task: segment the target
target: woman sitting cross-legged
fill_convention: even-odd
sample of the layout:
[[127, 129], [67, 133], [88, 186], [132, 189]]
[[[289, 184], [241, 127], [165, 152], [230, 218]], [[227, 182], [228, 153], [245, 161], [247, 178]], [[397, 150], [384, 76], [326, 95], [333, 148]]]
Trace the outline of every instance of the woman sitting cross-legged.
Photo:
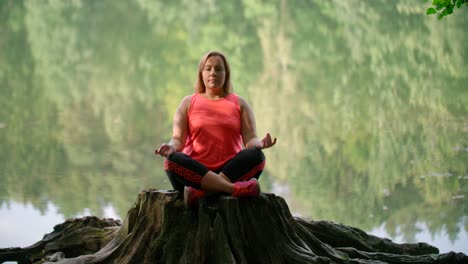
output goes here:
[[163, 143], [154, 153], [166, 157], [164, 168], [174, 189], [180, 191], [184, 190], [184, 200], [187, 205], [192, 205], [209, 192], [222, 192], [231, 194], [236, 197], [258, 196], [260, 192], [260, 186], [257, 180], [264, 169], [265, 159], [262, 149], [272, 147], [276, 142], [276, 138], [272, 139], [269, 133], [261, 140], [257, 137], [254, 114], [251, 108], [243, 98], [232, 92], [232, 87], [230, 79], [230, 67], [223, 53], [212, 51], [204, 55], [200, 61], [194, 94], [184, 97], [176, 111], [173, 122], [173, 134], [171, 140], [167, 143]]

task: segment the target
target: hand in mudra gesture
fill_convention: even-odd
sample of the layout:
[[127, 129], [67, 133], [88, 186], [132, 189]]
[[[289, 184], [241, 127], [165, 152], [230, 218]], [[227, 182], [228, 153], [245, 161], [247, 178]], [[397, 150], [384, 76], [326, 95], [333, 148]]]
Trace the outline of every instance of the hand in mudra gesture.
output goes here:
[[260, 150], [262, 149], [269, 148], [275, 145], [277, 140], [275, 137], [272, 141], [272, 138], [270, 134], [268, 132], [265, 137], [257, 143], [255, 147]]
[[171, 144], [167, 143], [163, 143], [159, 148], [155, 150], [155, 154], [158, 155], [160, 155], [164, 157], [167, 157], [172, 154], [175, 153], [175, 149], [174, 148]]

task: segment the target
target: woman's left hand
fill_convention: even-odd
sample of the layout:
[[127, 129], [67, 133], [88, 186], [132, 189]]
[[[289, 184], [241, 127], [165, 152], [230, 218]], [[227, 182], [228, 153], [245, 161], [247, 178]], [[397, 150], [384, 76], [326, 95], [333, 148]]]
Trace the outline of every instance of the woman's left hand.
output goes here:
[[272, 140], [271, 136], [268, 132], [265, 137], [259, 142], [257, 143], [256, 148], [261, 150], [262, 149], [269, 148], [275, 145], [277, 139], [275, 138]]

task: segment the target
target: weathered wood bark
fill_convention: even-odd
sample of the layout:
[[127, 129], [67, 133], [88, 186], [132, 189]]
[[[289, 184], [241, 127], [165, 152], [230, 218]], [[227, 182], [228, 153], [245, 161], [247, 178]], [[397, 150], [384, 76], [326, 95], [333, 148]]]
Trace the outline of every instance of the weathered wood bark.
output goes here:
[[[10, 248], [0, 249], [0, 263], [7, 261], [16, 261], [20, 264], [27, 263], [33, 263], [56, 258], [60, 258], [60, 256], [76, 256], [95, 253], [113, 239], [121, 224], [120, 220], [108, 219], [100, 219], [96, 217], [85, 217], [80, 219], [71, 219], [61, 224], [55, 226], [53, 232], [45, 235], [42, 240], [26, 248]], [[61, 251], [61, 254], [54, 254]]]
[[287, 205], [283, 199], [273, 194], [263, 194], [254, 198], [235, 198], [223, 195], [214, 196], [200, 200], [200, 206], [195, 208], [186, 208], [180, 198], [178, 192], [155, 190], [142, 191], [121, 226], [119, 221], [89, 217], [67, 221], [55, 227], [53, 231], [31, 247], [0, 249], [0, 262], [9, 260], [21, 263], [57, 263], [66, 264], [89, 263], [266, 263], [455, 263], [468, 263], [468, 257], [461, 253], [438, 254], [438, 249], [425, 243], [407, 244], [397, 244], [388, 239], [375, 237], [355, 228], [326, 221], [310, 221], [292, 216]]

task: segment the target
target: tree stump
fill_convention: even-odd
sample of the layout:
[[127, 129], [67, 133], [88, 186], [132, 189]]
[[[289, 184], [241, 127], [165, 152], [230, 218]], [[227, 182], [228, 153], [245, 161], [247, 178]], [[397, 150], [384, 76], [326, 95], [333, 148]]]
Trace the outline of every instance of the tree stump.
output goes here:
[[468, 257], [461, 253], [438, 254], [438, 249], [425, 243], [397, 244], [388, 239], [372, 236], [356, 228], [327, 221], [311, 221], [292, 216], [284, 199], [273, 194], [264, 193], [257, 197], [249, 198], [235, 198], [225, 195], [216, 195], [201, 199], [198, 207], [186, 208], [177, 191], [145, 190], [140, 193], [134, 205], [128, 212], [127, 217], [122, 224], [117, 220], [88, 217], [70, 220], [54, 227], [53, 233], [45, 235], [44, 239], [29, 247], [0, 249], [0, 262], [13, 261], [20, 263], [58, 263], [62, 264], [95, 263], [246, 263], [383, 263], [468, 263]]

